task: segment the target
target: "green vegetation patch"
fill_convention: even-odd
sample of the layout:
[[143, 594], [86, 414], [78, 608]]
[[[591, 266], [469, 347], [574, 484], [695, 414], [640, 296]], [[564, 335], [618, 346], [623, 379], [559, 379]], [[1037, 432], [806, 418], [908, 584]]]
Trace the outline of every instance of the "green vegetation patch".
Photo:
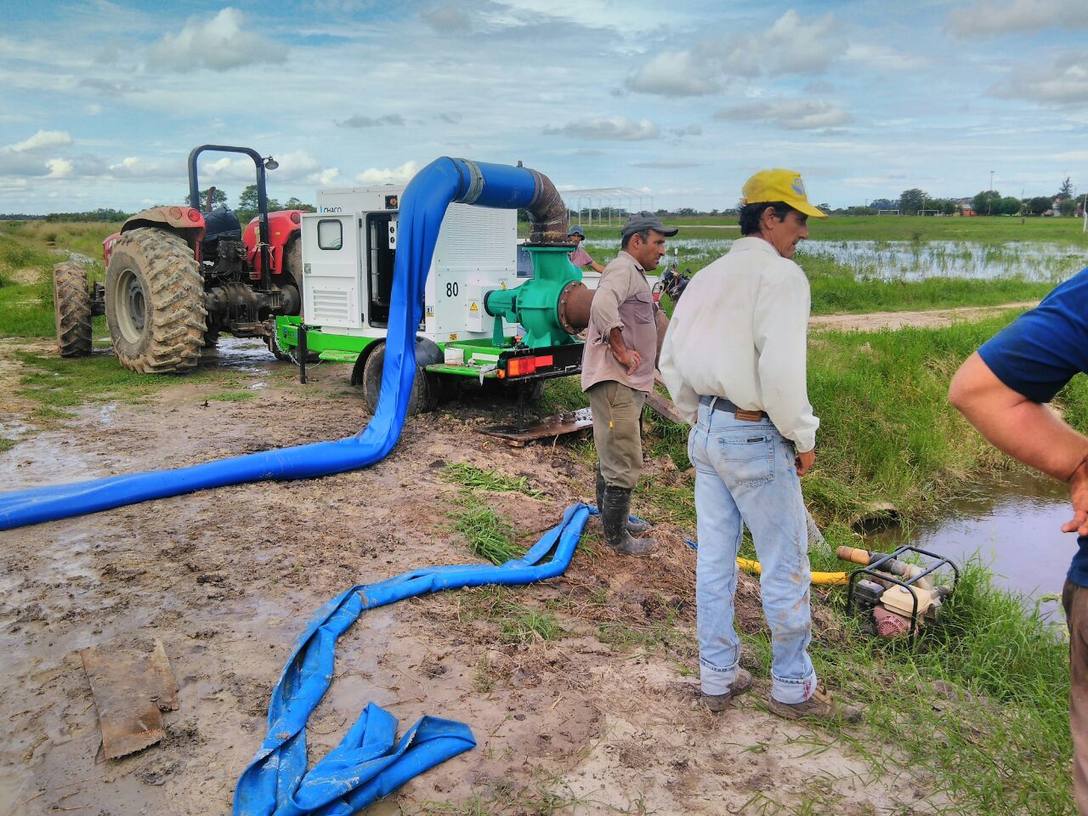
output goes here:
[[[178, 375], [151, 375], [135, 373], [122, 367], [113, 355], [97, 354], [86, 357], [64, 359], [27, 352], [17, 352], [16, 357], [24, 366], [19, 388], [20, 395], [40, 402], [42, 406], [37, 418], [47, 418], [50, 411], [83, 404], [113, 401], [137, 402], [167, 386], [180, 382]], [[189, 382], [214, 380], [218, 376], [216, 372], [199, 370], [185, 375]]]
[[484, 503], [470, 493], [462, 495], [461, 506], [451, 514], [456, 530], [463, 535], [473, 554], [494, 564], [500, 565], [523, 554], [524, 550], [516, 545], [514, 528], [509, 522]]
[[499, 492], [518, 492], [534, 498], [540, 498], [545, 494], [531, 487], [528, 478], [523, 476], [513, 477], [477, 467], [467, 463], [447, 463], [442, 472], [443, 477], [450, 481], [467, 487]]
[[209, 396], [208, 400], [212, 401], [227, 402], [237, 402], [248, 401], [256, 398], [256, 393], [251, 390], [230, 390], [217, 393]]

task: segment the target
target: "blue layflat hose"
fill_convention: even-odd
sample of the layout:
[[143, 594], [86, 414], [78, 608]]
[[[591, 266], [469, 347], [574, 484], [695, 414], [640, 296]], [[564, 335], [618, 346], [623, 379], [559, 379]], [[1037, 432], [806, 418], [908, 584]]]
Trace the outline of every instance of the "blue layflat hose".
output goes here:
[[471, 731], [465, 724], [429, 717], [420, 719], [399, 742], [395, 742], [396, 719], [374, 704], [369, 705], [338, 746], [306, 773], [306, 721], [332, 682], [335, 642], [364, 611], [423, 594], [485, 584], [524, 584], [561, 575], [569, 564], [591, 509], [582, 503], [566, 509], [561, 523], [550, 530], [522, 557], [499, 566], [481, 565], [444, 566], [412, 571], [376, 584], [354, 586], [327, 603], [317, 614], [299, 640], [273, 692], [267, 717], [268, 731], [262, 746], [235, 786], [234, 816], [294, 816], [304, 814], [348, 816], [395, 789], [406, 781], [449, 758], [472, 748], [476, 744]]
[[413, 178], [402, 195], [384, 367], [378, 409], [364, 430], [349, 438], [250, 454], [177, 469], [137, 473], [0, 494], [0, 530], [90, 513], [148, 500], [222, 486], [262, 480], [311, 478], [366, 467], [384, 458], [397, 443], [403, 425], [415, 372], [415, 335], [422, 315], [424, 286], [445, 211], [450, 203], [463, 200], [476, 205], [497, 208], [527, 208], [533, 201], [537, 182], [531, 169], [441, 157], [430, 163]]

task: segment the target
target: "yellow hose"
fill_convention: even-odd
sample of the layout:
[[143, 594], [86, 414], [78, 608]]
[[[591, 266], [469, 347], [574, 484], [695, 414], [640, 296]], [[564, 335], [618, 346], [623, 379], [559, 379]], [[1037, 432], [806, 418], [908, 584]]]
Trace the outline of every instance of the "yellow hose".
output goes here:
[[[846, 585], [848, 582], [848, 577], [846, 572], [811, 572], [811, 583], [817, 585]], [[746, 571], [757, 575], [761, 574], [761, 566], [759, 562], [754, 560], [742, 558], [737, 558], [738, 567]]]

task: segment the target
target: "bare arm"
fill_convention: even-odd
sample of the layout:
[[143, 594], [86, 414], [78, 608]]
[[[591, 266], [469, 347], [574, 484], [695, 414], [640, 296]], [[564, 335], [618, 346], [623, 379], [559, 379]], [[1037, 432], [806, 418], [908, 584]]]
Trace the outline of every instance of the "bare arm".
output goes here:
[[599, 274], [603, 272], [605, 267], [601, 264], [591, 259], [589, 265], [595, 272]]
[[619, 364], [625, 367], [628, 375], [632, 375], [639, 366], [641, 362], [641, 356], [638, 351], [629, 348], [623, 343], [622, 332], [620, 328], [613, 328], [610, 332], [608, 338], [608, 344], [614, 357]]
[[949, 400], [980, 433], [996, 447], [1029, 466], [1069, 484], [1074, 517], [1062, 527], [1062, 531], [1088, 535], [1088, 438], [1074, 430], [1046, 406], [1032, 401], [1005, 385], [991, 370], [977, 352], [967, 359], [953, 377], [949, 391]]

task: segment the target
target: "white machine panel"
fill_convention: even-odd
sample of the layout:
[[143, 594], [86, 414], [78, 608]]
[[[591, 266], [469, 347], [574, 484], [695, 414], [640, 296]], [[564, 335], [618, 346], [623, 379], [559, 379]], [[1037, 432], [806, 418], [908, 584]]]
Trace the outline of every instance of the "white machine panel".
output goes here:
[[399, 198], [404, 188], [400, 185], [376, 185], [357, 188], [340, 188], [318, 191], [317, 196], [317, 213], [344, 214], [399, 209]]
[[363, 306], [361, 297], [360, 274], [359, 235], [356, 215], [304, 214], [302, 223], [304, 294], [303, 311], [309, 324], [332, 328], [361, 328], [363, 324]]
[[[427, 289], [426, 331], [438, 341], [492, 336], [493, 319], [483, 312], [482, 294], [488, 290], [510, 288], [518, 283], [516, 252], [517, 226], [515, 210], [485, 208], [461, 204], [451, 204], [447, 210], [435, 249]], [[503, 332], [507, 337], [516, 333], [516, 325], [505, 324]]]

